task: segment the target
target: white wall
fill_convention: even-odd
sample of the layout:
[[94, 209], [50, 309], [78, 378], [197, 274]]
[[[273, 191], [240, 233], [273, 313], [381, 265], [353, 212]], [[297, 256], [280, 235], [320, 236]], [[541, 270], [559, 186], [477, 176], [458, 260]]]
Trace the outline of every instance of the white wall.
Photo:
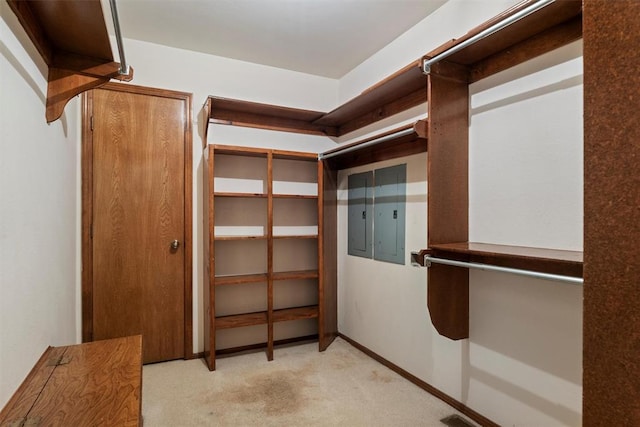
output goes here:
[[[0, 106], [0, 408], [4, 405], [48, 346], [67, 345], [77, 343], [76, 309], [79, 298], [78, 217], [78, 134], [79, 112], [77, 99], [71, 100], [61, 119], [50, 125], [45, 122], [45, 104], [46, 82], [41, 71], [44, 65], [5, 2], [0, 2], [0, 92], [3, 96]], [[29, 53], [21, 45], [25, 42]]]
[[[455, 342], [439, 336], [430, 323], [426, 305], [426, 272], [422, 269], [377, 262], [347, 255], [346, 226], [346, 176], [351, 173], [380, 166], [374, 165], [347, 170], [339, 175], [339, 331], [501, 425], [528, 426], [581, 425], [582, 343], [582, 287], [488, 272], [470, 271], [470, 339]], [[582, 250], [582, 79], [581, 42], [576, 43], [471, 85], [470, 164], [470, 241], [575, 250]], [[437, 11], [340, 80], [340, 101], [346, 100], [449, 39], [455, 38], [517, 2], [451, 0]], [[422, 222], [407, 221], [407, 251], [426, 248], [426, 213]], [[426, 179], [426, 156], [414, 156], [389, 162], [393, 164], [406, 160], [416, 183]], [[390, 128], [394, 122], [425, 114], [425, 105], [366, 129], [369, 134], [377, 128]], [[426, 211], [426, 205], [408, 207], [412, 216]], [[426, 199], [426, 181], [420, 194]]]

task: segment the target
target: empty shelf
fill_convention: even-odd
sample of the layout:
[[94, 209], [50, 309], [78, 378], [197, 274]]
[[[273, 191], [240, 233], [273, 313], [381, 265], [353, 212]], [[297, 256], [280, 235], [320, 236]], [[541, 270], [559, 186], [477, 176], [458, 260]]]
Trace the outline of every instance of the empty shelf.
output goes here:
[[305, 270], [301, 271], [273, 272], [273, 280], [286, 280], [305, 279], [309, 279], [318, 278], [318, 270]]
[[254, 274], [240, 275], [218, 276], [215, 277], [214, 282], [216, 286], [221, 285], [231, 285], [248, 283], [267, 282], [267, 274], [265, 273], [263, 274]]
[[267, 314], [266, 310], [261, 312], [257, 312], [242, 314], [215, 317], [216, 326], [216, 329], [224, 329], [241, 327], [259, 325], [267, 323]]
[[284, 309], [274, 310], [273, 314], [273, 318], [274, 322], [288, 321], [295, 320], [303, 319], [314, 318], [318, 317], [318, 305], [311, 305], [309, 306], [290, 308]]

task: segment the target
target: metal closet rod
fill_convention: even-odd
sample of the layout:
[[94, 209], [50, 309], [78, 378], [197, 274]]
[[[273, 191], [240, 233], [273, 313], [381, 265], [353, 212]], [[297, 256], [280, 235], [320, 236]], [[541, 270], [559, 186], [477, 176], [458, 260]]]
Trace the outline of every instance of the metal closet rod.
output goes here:
[[327, 159], [333, 157], [374, 145], [390, 140], [414, 133], [415, 132], [414, 127], [402, 130], [389, 135], [374, 139], [365, 143], [355, 145], [346, 147], [342, 149], [328, 153], [321, 153], [317, 156], [319, 160]]
[[583, 278], [570, 276], [539, 272], [535, 271], [498, 266], [486, 264], [465, 262], [433, 257], [429, 255], [424, 255], [424, 265], [429, 267], [431, 263], [441, 264], [460, 267], [478, 269], [488, 271], [495, 271], [542, 279], [564, 282], [574, 284], [583, 284]]
[[502, 29], [554, 2], [556, 0], [540, 0], [535, 3], [508, 17], [464, 41], [438, 54], [432, 58], [423, 60], [423, 72], [426, 74], [430, 74], [430, 66], [453, 54]]
[[129, 67], [126, 62], [123, 41], [121, 33], [118, 13], [117, 9], [116, 0], [109, 0], [114, 27], [114, 30], [117, 43], [120, 61], [120, 66], [119, 75], [129, 75]]

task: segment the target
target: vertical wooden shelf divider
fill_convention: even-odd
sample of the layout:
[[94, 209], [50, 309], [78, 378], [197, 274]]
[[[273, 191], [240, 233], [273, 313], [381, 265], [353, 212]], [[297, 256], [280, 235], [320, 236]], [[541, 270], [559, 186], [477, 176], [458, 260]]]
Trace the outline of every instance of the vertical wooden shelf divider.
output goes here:
[[273, 299], [274, 294], [273, 289], [273, 277], [274, 273], [273, 264], [273, 179], [273, 152], [267, 153], [267, 184], [268, 188], [267, 223], [267, 302], [268, 306], [267, 313], [268, 336], [267, 343], [267, 358], [269, 361], [273, 360], [274, 340], [274, 330]]
[[[428, 115], [429, 119], [428, 136], [429, 145], [428, 166], [428, 246], [440, 243], [468, 241], [468, 133], [469, 119], [468, 84], [466, 78], [468, 71], [465, 67], [456, 68], [454, 73], [447, 73], [446, 64], [440, 63], [428, 77]], [[468, 338], [469, 324], [469, 274], [466, 268], [434, 264], [428, 270], [428, 306], [433, 325], [439, 333], [452, 339]]]

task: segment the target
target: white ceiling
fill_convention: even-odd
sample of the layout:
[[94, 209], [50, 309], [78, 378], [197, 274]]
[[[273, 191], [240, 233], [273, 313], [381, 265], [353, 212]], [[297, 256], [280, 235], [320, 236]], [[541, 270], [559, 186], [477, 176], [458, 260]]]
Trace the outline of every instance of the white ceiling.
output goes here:
[[340, 78], [442, 5], [447, 0], [116, 0], [123, 37], [205, 53], [333, 78]]

